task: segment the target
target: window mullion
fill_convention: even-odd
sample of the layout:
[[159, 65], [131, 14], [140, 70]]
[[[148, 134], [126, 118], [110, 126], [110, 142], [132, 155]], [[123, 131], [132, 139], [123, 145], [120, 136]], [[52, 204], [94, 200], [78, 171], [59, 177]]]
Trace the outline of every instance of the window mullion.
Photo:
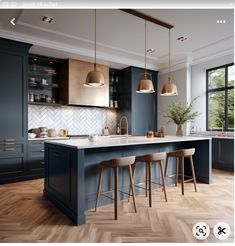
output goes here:
[[228, 88], [227, 90], [228, 86], [228, 66], [226, 66], [225, 69], [225, 88], [226, 86], [225, 93], [225, 120], [224, 131], [227, 131], [228, 127]]

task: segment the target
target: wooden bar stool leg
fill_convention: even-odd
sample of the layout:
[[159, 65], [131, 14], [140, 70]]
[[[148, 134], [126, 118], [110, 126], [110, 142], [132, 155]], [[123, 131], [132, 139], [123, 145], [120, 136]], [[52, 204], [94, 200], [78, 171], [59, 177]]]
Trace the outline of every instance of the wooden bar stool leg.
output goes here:
[[[166, 162], [166, 163], [164, 171], [164, 179], [166, 182], [167, 184], [167, 168], [169, 160], [169, 158], [167, 155]], [[164, 191], [163, 187], [162, 186], [162, 191]]]
[[[136, 166], [135, 162], [131, 167], [132, 174], [133, 184], [134, 186], [135, 182], [135, 164]], [[131, 184], [130, 182], [129, 193], [128, 197], [128, 201], [129, 203], [131, 188]]]
[[164, 190], [165, 201], [167, 202], [166, 188], [165, 185], [164, 173], [162, 160], [159, 162], [160, 166], [161, 174], [162, 178], [163, 192]]
[[96, 198], [95, 213], [97, 210], [97, 209], [99, 201], [101, 188], [103, 175], [103, 167], [101, 167], [103, 166], [99, 167], [99, 175], [98, 186]]
[[181, 181], [182, 195], [184, 195], [184, 157], [181, 157], [181, 168], [182, 172], [181, 177]]
[[151, 185], [152, 187], [151, 172], [151, 162], [148, 162], [148, 177], [149, 191], [149, 207], [152, 207], [152, 192]]
[[194, 168], [193, 160], [192, 156], [189, 157], [190, 161], [190, 164], [192, 173], [193, 179], [194, 184], [195, 192], [197, 192], [196, 183], [196, 178]]
[[166, 181], [167, 176], [166, 178], [167, 170], [167, 168], [169, 160], [169, 157], [167, 155], [165, 168], [164, 173], [164, 177]]
[[137, 212], [136, 204], [135, 199], [135, 193], [133, 181], [132, 172], [131, 166], [129, 164], [128, 168], [129, 174], [130, 184], [132, 192], [133, 201], [134, 207], [135, 212]]
[[178, 175], [179, 163], [179, 159], [180, 158], [176, 157], [176, 169], [175, 182], [175, 186], [177, 186], [178, 182]]
[[114, 175], [115, 173], [114, 178], [115, 183], [114, 186], [114, 192], [115, 196], [114, 203], [115, 216], [115, 220], [117, 220], [117, 209], [118, 193], [118, 167], [115, 167], [114, 170]]
[[149, 182], [148, 178], [149, 172], [148, 173], [149, 166], [147, 162], [146, 163], [146, 172], [145, 185], [145, 195], [147, 198], [148, 194], [148, 180]]

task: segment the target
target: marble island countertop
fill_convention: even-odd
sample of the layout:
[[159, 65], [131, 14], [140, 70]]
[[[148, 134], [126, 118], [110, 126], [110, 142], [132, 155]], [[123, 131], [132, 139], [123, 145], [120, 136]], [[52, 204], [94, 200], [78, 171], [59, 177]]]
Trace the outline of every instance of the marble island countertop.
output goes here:
[[46, 142], [69, 147], [80, 149], [97, 148], [108, 147], [123, 146], [134, 145], [164, 143], [171, 143], [189, 141], [207, 140], [212, 138], [207, 136], [199, 137], [185, 136], [181, 137], [173, 136], [166, 136], [163, 138], [148, 138], [145, 136], [128, 136], [128, 138], [125, 136], [99, 136], [96, 141], [92, 142], [87, 139], [80, 139], [58, 140], [46, 140]]
[[209, 137], [213, 138], [226, 139], [234, 139], [234, 135], [231, 133], [227, 134], [227, 133], [224, 134], [220, 133], [218, 134], [214, 133], [216, 134], [212, 134], [209, 132], [207, 133], [198, 133], [192, 134], [189, 136], [196, 137]]

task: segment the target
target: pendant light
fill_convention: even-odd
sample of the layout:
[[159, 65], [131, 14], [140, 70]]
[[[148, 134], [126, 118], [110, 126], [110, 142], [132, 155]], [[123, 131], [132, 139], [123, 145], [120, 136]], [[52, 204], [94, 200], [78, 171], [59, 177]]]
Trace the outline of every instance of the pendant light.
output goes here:
[[146, 57], [147, 59], [146, 50], [146, 18], [145, 21], [145, 70], [143, 74], [142, 73], [143, 78], [139, 81], [137, 89], [137, 91], [135, 92], [140, 93], [152, 93], [156, 92], [154, 90], [153, 83], [151, 79], [151, 74], [149, 73], [147, 73], [146, 66]]
[[177, 88], [175, 83], [172, 83], [176, 80], [174, 78], [169, 75], [171, 74], [170, 67], [170, 33], [171, 29], [169, 29], [169, 70], [167, 79], [167, 83], [164, 84], [162, 90], [161, 94], [159, 95], [166, 96], [173, 96], [178, 95], [178, 93]]
[[84, 86], [91, 87], [101, 87], [105, 86], [104, 78], [103, 74], [99, 71], [96, 70], [96, 8], [95, 11], [95, 42], [94, 40], [95, 47], [94, 66], [94, 70], [89, 72], [87, 75], [86, 81], [84, 85]]

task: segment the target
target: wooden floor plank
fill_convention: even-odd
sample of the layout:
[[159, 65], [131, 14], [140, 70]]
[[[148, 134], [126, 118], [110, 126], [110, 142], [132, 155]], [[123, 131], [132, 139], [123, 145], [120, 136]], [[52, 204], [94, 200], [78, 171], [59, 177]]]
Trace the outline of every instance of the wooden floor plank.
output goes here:
[[232, 172], [213, 170], [213, 184], [209, 185], [205, 184], [198, 184], [198, 193], [194, 192], [192, 183], [185, 183], [185, 196], [181, 195], [180, 185], [177, 187], [167, 187], [168, 203], [165, 202], [163, 194], [160, 189], [153, 191], [153, 208], [148, 208], [148, 199], [144, 196], [137, 196], [138, 213], [133, 213], [133, 203], [128, 201], [119, 202], [119, 217], [118, 221], [113, 221], [113, 205], [111, 204], [98, 208], [98, 212], [90, 211], [86, 212], [87, 220], [86, 224], [78, 227], [74, 226], [68, 218], [64, 215], [47, 200], [42, 196], [43, 186], [43, 179], [0, 185], [0, 242], [8, 243], [46, 242], [129, 242], [143, 243], [148, 242], [198, 242], [191, 233], [193, 225], [198, 222], [203, 221], [207, 223], [211, 229], [211, 235], [203, 242], [220, 242], [213, 234], [213, 226], [218, 222], [222, 221], [228, 223], [231, 227], [232, 234], [225, 242], [233, 242], [234, 221], [234, 177]]

